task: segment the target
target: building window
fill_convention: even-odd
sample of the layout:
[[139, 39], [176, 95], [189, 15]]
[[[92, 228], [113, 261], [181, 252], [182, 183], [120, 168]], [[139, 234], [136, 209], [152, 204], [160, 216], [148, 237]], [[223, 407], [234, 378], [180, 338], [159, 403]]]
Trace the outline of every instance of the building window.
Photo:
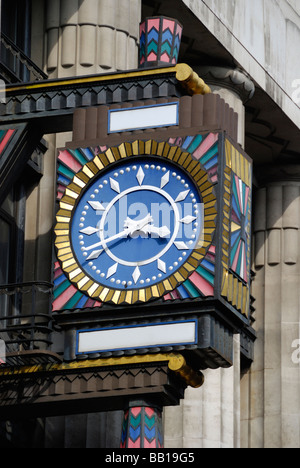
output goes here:
[[[24, 191], [23, 186], [20, 182], [14, 191], [13, 189], [0, 208], [0, 287], [10, 284], [22, 283], [23, 267], [24, 231], [23, 226], [21, 221], [25, 219], [25, 204], [24, 202], [25, 196], [21, 197]], [[13, 297], [2, 293], [0, 296], [0, 316], [4, 317], [10, 315], [14, 315], [17, 311]], [[13, 309], [11, 308], [14, 302]]]
[[[2, 0], [1, 7], [1, 31], [5, 36], [16, 48], [15, 53], [19, 49], [29, 58], [31, 54], [31, 0]], [[16, 54], [12, 54], [10, 48], [2, 44], [1, 49], [1, 61], [13, 74], [19, 81], [28, 81], [30, 74], [29, 70], [26, 67], [18, 58]]]
[[9, 260], [11, 232], [11, 227], [9, 223], [5, 219], [1, 218], [1, 212], [0, 215], [0, 284], [7, 284], [9, 280], [9, 264], [10, 264]]
[[[10, 282], [11, 278], [11, 267], [12, 269], [11, 254], [13, 237], [12, 233], [13, 231], [12, 227], [12, 223], [8, 216], [4, 211], [0, 210], [0, 285], [6, 285]], [[9, 315], [9, 305], [8, 296], [1, 294], [0, 297], [0, 314], [2, 317]]]

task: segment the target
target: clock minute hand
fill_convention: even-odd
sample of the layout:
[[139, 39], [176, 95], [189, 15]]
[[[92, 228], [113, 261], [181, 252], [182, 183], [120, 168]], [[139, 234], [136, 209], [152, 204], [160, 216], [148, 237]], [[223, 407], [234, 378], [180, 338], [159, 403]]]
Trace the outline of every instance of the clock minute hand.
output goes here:
[[143, 228], [152, 221], [152, 217], [149, 213], [143, 220], [138, 221], [130, 220], [131, 221], [129, 226], [127, 227], [121, 232], [111, 237], [93, 245], [85, 248], [84, 249], [85, 252], [92, 250], [98, 247], [100, 247], [115, 240], [120, 239], [123, 237], [127, 237], [132, 234], [136, 231], [138, 231]]
[[128, 228], [123, 231], [113, 236], [102, 241], [85, 248], [84, 247], [84, 251], [89, 251], [95, 249], [95, 248], [103, 246], [103, 244], [106, 244], [123, 237], [127, 237], [129, 235], [130, 231], [130, 229]]

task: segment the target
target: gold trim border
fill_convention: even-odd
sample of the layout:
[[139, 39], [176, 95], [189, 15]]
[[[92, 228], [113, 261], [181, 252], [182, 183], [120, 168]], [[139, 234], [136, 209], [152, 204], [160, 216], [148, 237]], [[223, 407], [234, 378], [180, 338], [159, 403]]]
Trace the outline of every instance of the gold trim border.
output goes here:
[[[239, 179], [249, 187], [251, 191], [251, 199], [252, 197], [252, 164], [227, 138], [225, 141], [225, 151], [226, 165], [224, 171], [224, 192], [223, 201], [224, 203], [222, 229], [222, 274], [221, 295], [230, 303], [245, 316], [249, 318], [250, 302], [250, 277], [247, 285], [238, 277], [231, 272], [229, 263], [231, 226], [230, 217], [232, 190], [232, 184], [233, 176], [237, 175]], [[251, 210], [248, 212], [249, 230], [249, 235], [250, 233]], [[250, 245], [247, 254], [247, 261], [250, 265]]]
[[244, 316], [249, 317], [250, 299], [250, 292], [249, 288], [242, 283], [242, 281], [229, 271], [223, 268], [222, 277], [221, 296], [225, 297], [237, 310], [241, 311]]
[[187, 365], [185, 358], [179, 353], [169, 353], [165, 354], [157, 354], [141, 356], [126, 356], [118, 358], [108, 358], [93, 360], [78, 361], [58, 364], [50, 364], [46, 365], [40, 364], [32, 366], [25, 366], [17, 368], [8, 368], [0, 369], [0, 378], [32, 374], [68, 371], [73, 371], [93, 369], [98, 369], [117, 366], [117, 367], [122, 366], [130, 367], [132, 365], [152, 364], [162, 362], [168, 362], [168, 368], [173, 372], [180, 376], [187, 384], [194, 388], [200, 388], [204, 383], [204, 376], [201, 371], [196, 371]]
[[[56, 217], [57, 223], [54, 230], [56, 235], [55, 244], [57, 251], [57, 257], [64, 272], [70, 281], [80, 291], [96, 301], [111, 303], [116, 305], [127, 304], [145, 303], [153, 299], [157, 299], [174, 290], [187, 279], [196, 269], [206, 254], [208, 248], [212, 241], [216, 228], [216, 219], [217, 215], [216, 198], [213, 185], [210, 181], [208, 175], [202, 168], [200, 162], [194, 159], [190, 153], [184, 151], [177, 146], [172, 146], [166, 142], [136, 140], [131, 143], [123, 143], [117, 147], [112, 147], [95, 157], [93, 161], [89, 162], [77, 173], [60, 201], [60, 208]], [[153, 286], [136, 290], [129, 290], [125, 291], [106, 287], [92, 280], [82, 269], [74, 257], [71, 246], [71, 222], [76, 203], [94, 177], [98, 177], [101, 172], [117, 161], [134, 156], [151, 156], [157, 156], [176, 163], [188, 172], [199, 190], [204, 204], [204, 227], [196, 248], [182, 267], [168, 278]]]
[[149, 78], [153, 76], [174, 73], [176, 74], [176, 78], [182, 86], [188, 90], [190, 95], [199, 94], [207, 94], [211, 93], [211, 89], [209, 87], [194, 71], [191, 67], [184, 63], [180, 63], [175, 66], [165, 67], [153, 69], [146, 69], [127, 71], [120, 73], [115, 73], [105, 74], [75, 78], [52, 80], [47, 80], [37, 83], [31, 83], [24, 85], [13, 86], [5, 88], [7, 93], [16, 91], [25, 92], [48, 88], [49, 89], [59, 89], [63, 86], [92, 85], [99, 83], [99, 82], [132, 79], [142, 77]]

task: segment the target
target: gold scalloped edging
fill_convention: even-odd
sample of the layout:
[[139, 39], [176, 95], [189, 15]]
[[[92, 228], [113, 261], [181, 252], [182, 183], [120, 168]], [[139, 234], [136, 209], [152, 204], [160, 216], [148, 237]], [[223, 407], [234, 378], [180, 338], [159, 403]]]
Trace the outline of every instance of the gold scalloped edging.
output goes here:
[[58, 364], [28, 366], [24, 366], [17, 368], [8, 368], [0, 369], [0, 378], [4, 377], [38, 373], [45, 372], [49, 373], [54, 372], [90, 369], [118, 366], [129, 366], [139, 364], [151, 364], [168, 361], [168, 366], [171, 371], [179, 375], [186, 383], [188, 385], [194, 388], [200, 388], [204, 383], [204, 375], [199, 371], [195, 371], [187, 365], [184, 357], [180, 354], [168, 353], [170, 354], [157, 354], [141, 356], [126, 356], [118, 358], [112, 358], [80, 361]]
[[[60, 202], [60, 208], [56, 217], [57, 223], [55, 227], [57, 257], [64, 272], [70, 281], [80, 291], [97, 301], [111, 303], [116, 305], [142, 303], [161, 297], [168, 293], [173, 291], [189, 277], [197, 268], [201, 260], [205, 257], [207, 250], [213, 239], [216, 227], [217, 210], [216, 205], [216, 198], [213, 185], [210, 181], [208, 175], [202, 168], [200, 162], [194, 159], [191, 154], [176, 146], [172, 146], [166, 142], [136, 140], [131, 143], [123, 143], [117, 147], [112, 147], [103, 153], [96, 156], [93, 161], [87, 163], [80, 172], [76, 174], [72, 182], [67, 188], [65, 193]], [[74, 257], [71, 246], [71, 221], [77, 200], [94, 177], [98, 177], [101, 172], [117, 161], [134, 156], [151, 156], [149, 155], [161, 157], [176, 163], [182, 167], [189, 173], [200, 193], [204, 204], [204, 227], [197, 245], [186, 262], [180, 269], [166, 279], [150, 287], [125, 291], [106, 287], [96, 282], [85, 273]]]

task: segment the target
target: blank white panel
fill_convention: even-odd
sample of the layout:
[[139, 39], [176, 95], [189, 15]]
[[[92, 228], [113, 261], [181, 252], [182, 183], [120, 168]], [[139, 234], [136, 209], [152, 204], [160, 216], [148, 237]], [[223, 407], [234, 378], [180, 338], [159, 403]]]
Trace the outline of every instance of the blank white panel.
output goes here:
[[82, 353], [101, 352], [106, 351], [132, 349], [137, 348], [146, 347], [188, 344], [192, 344], [196, 342], [197, 335], [196, 330], [196, 322], [169, 323], [157, 325], [141, 326], [116, 329], [107, 329], [91, 331], [83, 331], [78, 333], [78, 347], [77, 352]]
[[135, 108], [123, 110], [114, 110], [109, 112], [109, 127], [108, 129], [109, 133], [128, 131], [147, 128], [156, 128], [166, 126], [173, 126], [178, 125], [178, 103], [171, 103], [171, 104], [152, 106], [139, 108]]

